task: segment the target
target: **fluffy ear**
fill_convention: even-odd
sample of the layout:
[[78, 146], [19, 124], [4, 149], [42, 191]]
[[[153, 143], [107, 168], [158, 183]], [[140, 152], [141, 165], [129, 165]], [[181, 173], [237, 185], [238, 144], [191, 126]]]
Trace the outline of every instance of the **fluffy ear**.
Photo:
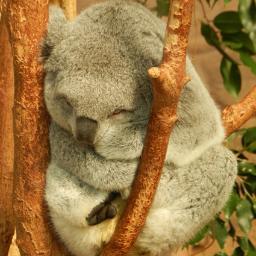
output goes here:
[[42, 57], [44, 61], [47, 60], [51, 53], [51, 52], [55, 45], [56, 45], [63, 39], [64, 35], [64, 27], [67, 22], [65, 15], [62, 9], [59, 7], [55, 5], [50, 5], [49, 7], [49, 11], [48, 30], [47, 35], [43, 42], [42, 49], [41, 57]]

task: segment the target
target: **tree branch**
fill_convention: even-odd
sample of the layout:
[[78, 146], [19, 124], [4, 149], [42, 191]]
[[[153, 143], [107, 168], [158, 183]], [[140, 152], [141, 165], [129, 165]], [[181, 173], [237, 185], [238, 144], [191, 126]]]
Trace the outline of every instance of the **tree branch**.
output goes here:
[[42, 0], [35, 1], [31, 0], [13, 0], [9, 2], [8, 13], [8, 24], [13, 52], [15, 81], [14, 118], [15, 151], [14, 194], [14, 211], [17, 234], [17, 243], [22, 256], [53, 256], [62, 255], [48, 229], [49, 223], [46, 217], [47, 212], [44, 206], [44, 197], [45, 171], [48, 165], [49, 153], [48, 131], [49, 119], [44, 103], [43, 96], [43, 70], [42, 66], [38, 61], [40, 54], [40, 47], [42, 39], [45, 36], [48, 13], [48, 0]]
[[241, 102], [228, 106], [223, 110], [222, 115], [223, 124], [225, 128], [227, 137], [229, 135], [233, 132], [237, 130], [247, 121], [256, 114], [256, 86], [254, 86], [252, 90], [243, 98]]
[[77, 13], [77, 5], [76, 0], [50, 0], [50, 3], [53, 4], [57, 4], [62, 8], [63, 8], [64, 11], [67, 18], [67, 19], [71, 20], [75, 18]]
[[11, 48], [7, 28], [5, 23], [5, 19], [0, 20], [0, 65], [1, 69], [0, 74], [0, 196], [1, 194], [0, 201], [0, 256], [7, 256], [14, 232], [13, 207], [12, 208], [13, 188], [13, 130], [12, 113], [14, 88], [13, 66]]
[[144, 148], [138, 170], [126, 208], [122, 216], [111, 240], [103, 250], [101, 256], [118, 256], [125, 255], [134, 243], [145, 222], [147, 214], [152, 202], [155, 192], [157, 188], [164, 162], [170, 134], [177, 119], [176, 112], [180, 94], [184, 85], [188, 80], [185, 75], [185, 70], [186, 52], [190, 25], [191, 23], [193, 0], [172, 0], [170, 6], [168, 23], [167, 25], [164, 52], [162, 62], [159, 67], [149, 69], [149, 76], [151, 77], [153, 88], [153, 99], [151, 116], [149, 122]]

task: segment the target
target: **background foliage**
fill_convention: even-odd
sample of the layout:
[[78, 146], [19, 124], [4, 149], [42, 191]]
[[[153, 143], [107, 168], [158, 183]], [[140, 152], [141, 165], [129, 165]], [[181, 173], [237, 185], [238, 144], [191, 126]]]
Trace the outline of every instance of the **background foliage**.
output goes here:
[[[234, 189], [228, 202], [221, 213], [216, 218], [216, 219], [203, 228], [189, 244], [194, 246], [207, 236], [217, 240], [221, 251], [214, 256], [228, 256], [224, 250], [225, 243], [228, 238], [232, 238], [235, 248], [231, 256], [256, 256], [256, 248], [253, 244], [248, 235], [252, 226], [252, 220], [256, 218], [256, 165], [251, 159], [256, 159], [256, 127], [242, 129], [228, 137], [226, 141], [227, 146], [232, 149], [237, 156], [238, 166], [238, 175]], [[237, 1], [237, 10], [233, 11], [224, 11], [220, 13], [212, 20], [208, 18], [203, 6], [206, 4], [213, 9], [217, 1], [224, 1], [225, 4], [229, 4], [230, 0], [202, 0], [198, 0], [203, 8], [204, 16], [204, 20], [201, 24], [201, 33], [208, 44], [212, 46], [222, 55], [222, 59], [220, 63], [220, 72], [222, 76], [225, 89], [234, 97], [238, 97], [241, 89], [242, 79], [240, 68], [243, 65], [250, 69], [253, 74], [256, 75], [256, 0], [241, 0]], [[157, 5], [155, 9], [159, 16], [168, 16], [169, 0], [157, 0]], [[235, 142], [236, 147], [232, 146]]]

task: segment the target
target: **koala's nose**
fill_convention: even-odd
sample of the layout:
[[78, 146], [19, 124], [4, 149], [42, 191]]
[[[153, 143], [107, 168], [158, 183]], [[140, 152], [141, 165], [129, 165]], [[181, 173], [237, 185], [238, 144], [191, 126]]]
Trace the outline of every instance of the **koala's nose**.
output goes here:
[[78, 117], [76, 121], [76, 138], [78, 141], [90, 144], [93, 144], [95, 138], [97, 127], [97, 121], [96, 121], [92, 119], [82, 117]]

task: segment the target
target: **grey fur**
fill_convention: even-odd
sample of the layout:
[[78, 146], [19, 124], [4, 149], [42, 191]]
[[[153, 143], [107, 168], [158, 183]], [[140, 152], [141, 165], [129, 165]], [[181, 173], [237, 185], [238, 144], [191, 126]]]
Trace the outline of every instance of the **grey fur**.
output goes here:
[[[103, 243], [109, 240], [129, 192], [137, 167], [143, 144], [152, 98], [147, 72], [148, 68], [159, 64], [162, 55], [164, 24], [149, 11], [137, 3], [119, 0], [110, 0], [104, 3], [96, 5], [84, 11], [73, 22], [67, 22], [59, 7], [51, 7], [47, 38], [45, 42], [45, 49], [51, 49], [50, 53], [45, 55], [45, 98], [49, 113], [53, 119], [50, 132], [51, 152], [51, 161], [47, 173], [46, 196], [51, 218], [57, 231], [68, 247], [75, 255], [86, 256], [96, 256]], [[236, 173], [236, 160], [230, 151], [221, 146], [224, 134], [219, 111], [201, 81], [188, 58], [187, 61], [187, 73], [192, 79], [183, 91], [178, 108], [179, 120], [176, 124], [171, 136], [162, 177], [146, 224], [135, 245], [132, 255], [139, 255], [146, 252], [150, 255], [159, 255], [164, 251], [181, 245], [190, 238], [222, 208], [232, 188]], [[85, 220], [94, 207], [106, 199], [109, 193], [114, 191], [120, 192], [124, 198], [115, 201], [118, 212], [118, 217], [95, 226], [88, 226]], [[92, 137], [92, 146], [87, 145], [84, 141], [79, 141], [78, 132]], [[81, 123], [94, 132], [83, 131]], [[116, 110], [125, 110], [118, 114]]]

